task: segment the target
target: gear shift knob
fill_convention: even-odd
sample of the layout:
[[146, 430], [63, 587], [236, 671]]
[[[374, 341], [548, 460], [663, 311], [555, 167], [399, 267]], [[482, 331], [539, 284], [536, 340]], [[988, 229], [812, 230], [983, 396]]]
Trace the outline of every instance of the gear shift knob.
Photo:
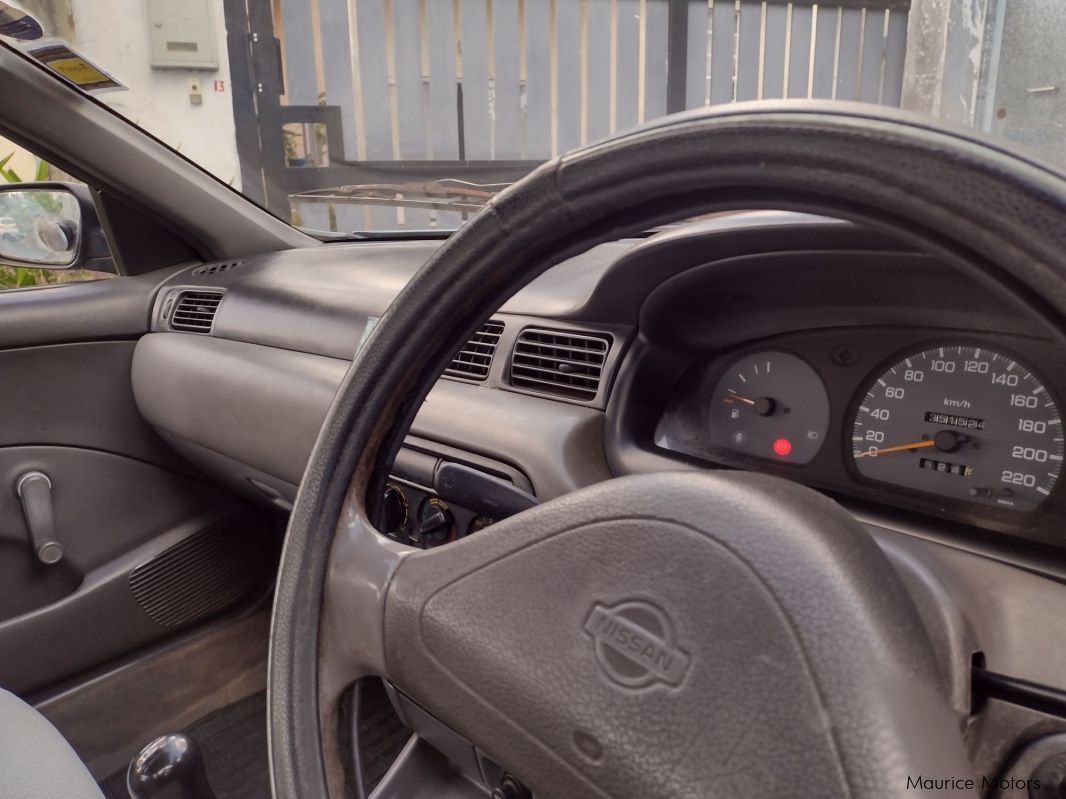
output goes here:
[[130, 764], [127, 775], [127, 788], [132, 799], [213, 799], [198, 748], [191, 738], [183, 734], [168, 734], [155, 739], [145, 746]]

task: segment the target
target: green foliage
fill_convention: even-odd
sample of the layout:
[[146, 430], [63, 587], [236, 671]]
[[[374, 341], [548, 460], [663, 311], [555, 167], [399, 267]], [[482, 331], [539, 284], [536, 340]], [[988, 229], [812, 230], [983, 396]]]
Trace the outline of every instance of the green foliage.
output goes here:
[[12, 169], [7, 167], [8, 162], [14, 157], [15, 153], [13, 152], [0, 160], [0, 173], [7, 182], [12, 183], [19, 183], [23, 182], [19, 175]]

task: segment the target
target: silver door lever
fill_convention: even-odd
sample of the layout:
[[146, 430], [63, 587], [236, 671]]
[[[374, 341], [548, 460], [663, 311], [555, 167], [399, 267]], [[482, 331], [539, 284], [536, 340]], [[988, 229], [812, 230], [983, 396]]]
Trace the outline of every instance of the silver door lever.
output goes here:
[[54, 514], [51, 494], [52, 484], [48, 476], [40, 471], [31, 471], [21, 475], [16, 484], [16, 493], [21, 501], [33, 548], [38, 559], [47, 566], [58, 563], [63, 558], [63, 548], [56, 536]]

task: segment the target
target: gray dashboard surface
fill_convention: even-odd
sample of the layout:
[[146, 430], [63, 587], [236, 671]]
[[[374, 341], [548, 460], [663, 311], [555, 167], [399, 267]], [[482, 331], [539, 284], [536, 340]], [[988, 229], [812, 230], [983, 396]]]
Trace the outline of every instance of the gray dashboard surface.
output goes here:
[[147, 334], [139, 341], [133, 360], [132, 375], [134, 395], [142, 415], [154, 426], [185, 440], [236, 459], [293, 485], [298, 483], [336, 389], [349, 364], [343, 360], [217, 338], [176, 333]]
[[[236, 268], [208, 275], [194, 275], [191, 267], [171, 277], [156, 299], [152, 330], [169, 329], [160, 316], [165, 302], [177, 290], [188, 288], [218, 288], [228, 292], [214, 322], [213, 337], [351, 360], [363, 335], [368, 317], [381, 317], [397, 294], [441, 244], [437, 241], [338, 243], [323, 247], [284, 251], [249, 259]], [[634, 242], [604, 244], [555, 268], [524, 289], [500, 310], [504, 312], [564, 317], [578, 314], [597, 288], [604, 273]]]
[[[132, 371], [134, 392], [141, 413], [151, 423], [177, 439], [226, 456], [229, 482], [261, 481], [260, 471], [296, 488], [334, 394], [350, 363], [339, 359], [214, 338], [162, 332], [143, 336], [135, 354]], [[486, 390], [465, 383], [441, 380], [426, 399], [411, 434], [513, 463], [512, 452], [525, 452], [521, 463], [540, 498], [559, 496], [580, 487], [574, 475], [593, 482], [610, 477], [604, 454], [602, 411], [509, 392]], [[218, 462], [200, 464], [218, 472]]]
[[[139, 342], [133, 364], [133, 389], [142, 415], [177, 444], [186, 443], [215, 454], [208, 470], [224, 473], [231, 485], [270, 477], [292, 487], [298, 484], [330, 402], [372, 319], [383, 315], [398, 292], [441, 244], [434, 241], [340, 243], [255, 257], [212, 273], [193, 267], [174, 273], [157, 294], [149, 334]], [[517, 331], [528, 324], [582, 325], [613, 334], [622, 352], [627, 330], [669, 326], [672, 310], [661, 303], [651, 319], [647, 311], [664, 287], [700, 272], [699, 285], [682, 293], [695, 302], [683, 327], [692, 337], [676, 336], [668, 346], [670, 357], [698, 349], [698, 332], [720, 314], [745, 310], [743, 299], [758, 288], [723, 288], [722, 276], [737, 275], [724, 265], [753, 253], [778, 254], [784, 259], [836, 250], [849, 265], [877, 252], [885, 262], [916, 257], [896, 243], [850, 224], [807, 215], [771, 211], [727, 214], [668, 229], [643, 240], [627, 240], [601, 245], [555, 266], [516, 294], [500, 310], [496, 318], [510, 321], [501, 345], [509, 345]], [[604, 438], [604, 415], [594, 407], [518, 394], [505, 378], [507, 357], [496, 357], [488, 380], [480, 386], [444, 380], [429, 395], [412, 429], [412, 434], [509, 463], [527, 472], [540, 497], [553, 496], [611, 475], [603, 454], [614, 449]], [[163, 310], [186, 289], [213, 289], [224, 292], [210, 335], [171, 332]], [[817, 283], [798, 278], [779, 298], [819, 291]], [[876, 306], [883, 293], [867, 287], [856, 304]], [[559, 465], [582, 466], [588, 476], [581, 482], [558, 477], [571, 473]], [[855, 269], [872, 277], [855, 279], [879, 284], [890, 271]], [[242, 464], [253, 470], [234, 479], [233, 466]], [[762, 308], [760, 318], [773, 318], [772, 308]], [[699, 307], [717, 309], [701, 319]], [[972, 291], [955, 302], [974, 302]], [[184, 454], [206, 466], [193, 450]], [[809, 315], [804, 324], [819, 322]]]
[[[197, 274], [193, 267], [174, 274], [156, 296], [150, 333], [138, 342], [132, 370], [134, 392], [141, 414], [194, 462], [236, 486], [267, 482], [284, 498], [293, 495], [333, 396], [372, 318], [381, 317], [402, 287], [441, 244], [433, 241], [337, 244], [260, 256], [213, 274]], [[536, 439], [537, 457], [524, 468], [539, 497], [555, 496], [577, 488], [570, 470], [557, 470], [561, 462], [597, 479], [609, 478], [602, 441], [603, 413], [593, 408], [444, 380], [429, 395], [411, 433], [506, 462], [531, 427], [541, 432]], [[586, 306], [612, 264], [633, 245], [632, 240], [603, 245], [557, 267], [511, 299], [500, 312], [510, 314], [535, 310], [542, 317], [547, 309], [563, 317]], [[226, 292], [209, 335], [171, 332], [162, 312], [167, 303], [186, 289], [218, 289]], [[514, 317], [516, 324], [525, 324], [526, 317]]]

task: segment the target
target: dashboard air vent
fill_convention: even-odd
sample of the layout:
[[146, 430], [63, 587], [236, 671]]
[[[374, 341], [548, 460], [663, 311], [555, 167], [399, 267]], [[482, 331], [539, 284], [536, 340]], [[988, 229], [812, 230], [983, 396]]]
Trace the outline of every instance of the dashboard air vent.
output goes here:
[[504, 323], [496, 321], [487, 321], [462, 348], [445, 371], [445, 375], [482, 381], [488, 376], [490, 365], [504, 328]]
[[182, 292], [178, 298], [171, 317], [170, 326], [173, 330], [202, 333], [207, 333], [211, 330], [215, 315], [223, 296], [223, 292], [191, 290]]
[[191, 273], [196, 276], [210, 275], [231, 270], [240, 266], [245, 262], [241, 261], [229, 261], [206, 265], [199, 267]]
[[518, 337], [511, 357], [511, 383], [516, 387], [554, 394], [581, 400], [591, 400], [596, 397], [610, 344], [609, 337], [556, 330], [526, 328]]

